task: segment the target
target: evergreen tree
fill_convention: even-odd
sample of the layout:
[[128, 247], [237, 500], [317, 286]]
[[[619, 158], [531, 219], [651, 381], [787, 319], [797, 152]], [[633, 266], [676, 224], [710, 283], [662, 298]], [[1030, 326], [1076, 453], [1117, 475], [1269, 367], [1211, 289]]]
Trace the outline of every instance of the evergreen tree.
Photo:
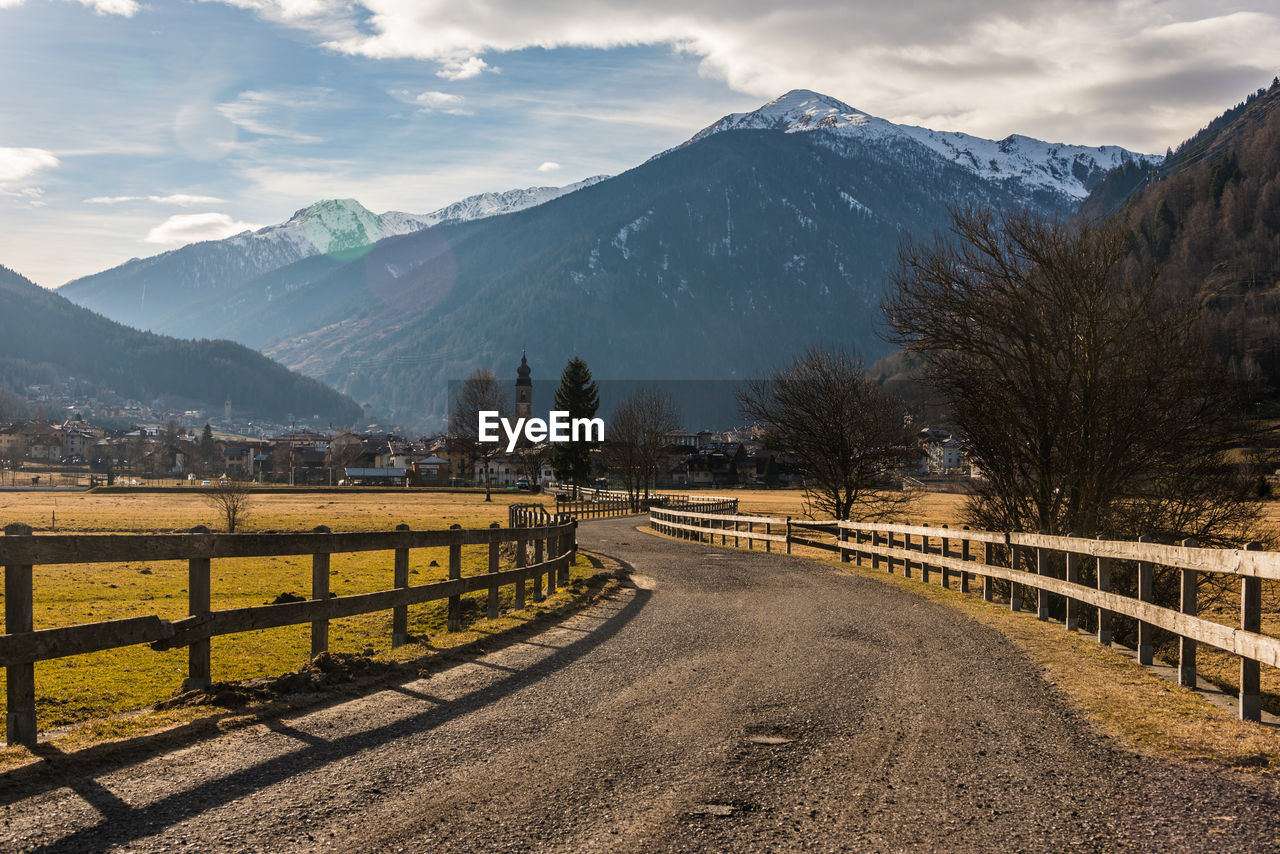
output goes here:
[[779, 485], [780, 480], [776, 457], [770, 456], [767, 461], [764, 473], [764, 481], [766, 486], [775, 487]]
[[[554, 408], [558, 411], [567, 411], [570, 418], [594, 418], [599, 407], [598, 390], [585, 361], [575, 355], [567, 364], [562, 374], [561, 383], [554, 396]], [[551, 463], [558, 481], [578, 484], [587, 482], [590, 475], [590, 452], [596, 443], [582, 441], [553, 444]]]
[[217, 456], [217, 451], [210, 424], [206, 423], [203, 429], [199, 443], [199, 453], [201, 461], [207, 468], [213, 466]]

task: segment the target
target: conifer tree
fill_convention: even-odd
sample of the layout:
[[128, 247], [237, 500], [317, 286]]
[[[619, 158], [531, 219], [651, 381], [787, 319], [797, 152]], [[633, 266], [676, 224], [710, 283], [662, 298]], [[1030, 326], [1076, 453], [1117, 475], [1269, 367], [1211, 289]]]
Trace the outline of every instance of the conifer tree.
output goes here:
[[[554, 396], [554, 410], [569, 412], [569, 418], [594, 418], [599, 407], [598, 389], [585, 360], [575, 356], [569, 360], [562, 374], [561, 383]], [[557, 480], [577, 484], [584, 483], [589, 479], [591, 464], [590, 452], [596, 443], [581, 441], [553, 444], [552, 464]]]

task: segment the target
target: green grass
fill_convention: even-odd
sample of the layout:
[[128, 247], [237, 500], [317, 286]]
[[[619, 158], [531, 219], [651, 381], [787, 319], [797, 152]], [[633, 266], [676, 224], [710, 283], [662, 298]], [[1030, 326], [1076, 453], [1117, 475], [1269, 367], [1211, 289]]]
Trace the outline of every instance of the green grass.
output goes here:
[[[156, 652], [147, 645], [135, 646], [35, 663], [37, 725], [42, 732], [147, 707], [177, 691], [186, 675], [187, 649]], [[38, 566], [34, 568], [34, 625], [41, 629], [153, 614], [169, 620], [187, 615], [187, 564], [179, 561], [132, 563]], [[321, 523], [335, 530], [389, 530], [402, 521], [417, 529], [443, 529], [456, 522], [466, 527], [485, 527], [494, 520], [506, 525], [507, 505], [518, 498], [496, 495], [492, 503], [477, 495], [329, 495], [315, 496], [268, 496], [256, 502], [248, 530], [307, 530]], [[483, 621], [487, 590], [464, 596], [464, 633], [445, 633], [446, 601], [409, 607], [409, 630], [416, 642], [391, 650], [391, 611], [332, 620], [330, 624], [330, 651], [404, 660], [502, 628], [504, 619], [520, 622], [566, 599], [560, 595], [545, 606], [534, 606], [498, 621]], [[60, 533], [69, 519], [80, 519], [81, 530], [120, 532], [181, 529], [205, 520], [210, 511], [198, 495], [152, 495], [56, 496]], [[215, 610], [268, 604], [282, 593], [310, 595], [311, 557], [307, 556], [217, 559], [211, 563], [211, 601]], [[235, 634], [211, 639], [213, 680], [239, 680], [285, 673], [306, 664], [311, 646], [308, 624]], [[330, 590], [340, 596], [392, 588], [393, 551], [332, 555]], [[39, 523], [39, 515], [54, 510], [52, 495], [3, 496], [0, 520]], [[447, 579], [448, 548], [410, 551], [410, 585]], [[488, 546], [462, 547], [462, 575], [487, 573]], [[582, 558], [571, 572], [571, 580], [580, 582], [595, 572]], [[514, 606], [514, 587], [500, 587], [500, 606], [505, 612]], [[513, 566], [513, 551], [503, 547], [503, 568]]]

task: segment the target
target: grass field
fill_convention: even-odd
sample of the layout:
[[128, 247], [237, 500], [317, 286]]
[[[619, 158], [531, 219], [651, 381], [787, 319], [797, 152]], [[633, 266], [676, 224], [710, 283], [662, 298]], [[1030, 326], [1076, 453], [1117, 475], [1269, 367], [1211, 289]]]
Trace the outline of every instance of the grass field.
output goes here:
[[[150, 705], [176, 691], [185, 675], [186, 649], [161, 652], [138, 646], [36, 663], [37, 717], [41, 731]], [[506, 525], [508, 504], [531, 497], [501, 494], [486, 504], [481, 494], [316, 494], [255, 494], [244, 531], [307, 530], [322, 523], [337, 531], [389, 530], [403, 522], [416, 529], [441, 529], [457, 523], [465, 527], [484, 527], [496, 521]], [[82, 565], [47, 565], [34, 568], [34, 622], [37, 629], [149, 614], [172, 620], [186, 615], [187, 567], [182, 560]], [[216, 512], [197, 494], [106, 494], [0, 493], [0, 523], [25, 522], [41, 532], [52, 530], [55, 512], [58, 532], [149, 532], [185, 529], [203, 523], [218, 531]], [[211, 567], [212, 607], [218, 609], [267, 604], [283, 593], [310, 595], [310, 556], [214, 560]], [[212, 639], [213, 680], [243, 679], [286, 672], [306, 663], [309, 655], [309, 627], [304, 625], [230, 635]], [[445, 602], [410, 607], [410, 633], [421, 641], [394, 651], [390, 649], [391, 612], [333, 620], [330, 630], [330, 650], [407, 659], [423, 653], [423, 646], [444, 644]], [[330, 589], [339, 596], [391, 588], [393, 553], [366, 552], [332, 556]], [[447, 548], [411, 551], [410, 584], [447, 578]], [[463, 547], [463, 575], [487, 571], [487, 546]], [[464, 620], [482, 627], [484, 592], [464, 596]], [[583, 560], [570, 577], [581, 579], [593, 572]], [[512, 605], [513, 590], [501, 589], [504, 610]]]

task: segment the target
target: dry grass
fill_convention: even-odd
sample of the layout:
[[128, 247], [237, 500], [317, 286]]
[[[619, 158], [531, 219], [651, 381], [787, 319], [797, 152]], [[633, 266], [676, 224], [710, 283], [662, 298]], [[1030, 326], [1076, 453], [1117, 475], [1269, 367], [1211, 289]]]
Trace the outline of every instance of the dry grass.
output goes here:
[[[739, 499], [739, 513], [750, 515], [807, 518], [809, 513], [804, 500], [804, 491], [797, 489], [732, 489], [721, 492], [679, 491], [674, 492], [696, 498], [713, 494]], [[902, 522], [959, 525], [962, 521], [963, 506], [966, 496], [959, 494], [928, 492], [919, 492], [916, 500], [910, 505]]]
[[[243, 528], [245, 532], [276, 530], [307, 530], [319, 524], [350, 531], [387, 530], [402, 522], [416, 528], [440, 528], [456, 522], [466, 527], [484, 526], [496, 520], [505, 526], [510, 503], [551, 502], [546, 496], [495, 491], [492, 502], [485, 502], [482, 495], [462, 493], [428, 493], [418, 492], [350, 493], [318, 491], [314, 493], [258, 493], [253, 496]], [[202, 524], [219, 531], [219, 513], [198, 494], [186, 492], [149, 492], [111, 494], [88, 493], [0, 492], [0, 526], [20, 521], [46, 533], [56, 527], [57, 532], [137, 532], [185, 529]]]

